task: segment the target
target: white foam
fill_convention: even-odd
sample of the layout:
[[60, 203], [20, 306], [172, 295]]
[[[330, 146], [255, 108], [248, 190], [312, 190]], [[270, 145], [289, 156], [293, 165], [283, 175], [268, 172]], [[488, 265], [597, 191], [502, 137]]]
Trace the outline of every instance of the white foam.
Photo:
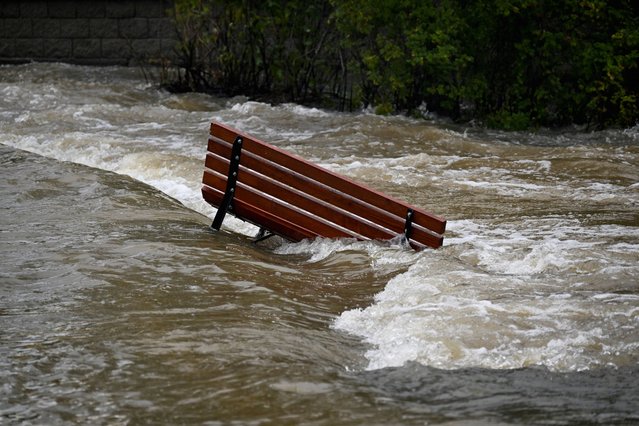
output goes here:
[[[570, 296], [540, 298], [531, 293], [482, 301], [474, 291], [466, 292], [471, 283], [460, 286], [451, 274], [432, 275], [424, 264], [419, 264], [389, 282], [384, 291], [377, 295], [375, 304], [365, 309], [357, 309], [343, 313], [335, 322], [335, 328], [363, 337], [371, 346], [366, 355], [369, 360], [368, 369], [375, 369], [402, 365], [411, 360], [439, 368], [450, 369], [475, 367], [507, 369], [541, 365], [557, 371], [574, 371], [614, 362], [615, 354], [631, 352], [633, 343], [623, 339], [614, 330], [622, 324], [632, 324], [632, 318], [620, 319], [617, 313], [596, 312], [593, 321], [606, 327], [583, 327], [580, 323], [587, 313], [592, 316], [593, 301], [566, 301]], [[494, 286], [505, 284], [502, 280], [493, 280], [488, 276], [476, 275], [469, 278]], [[597, 347], [608, 347], [609, 355], [603, 357]], [[514, 290], [509, 285], [505, 292]]]
[[409, 250], [399, 245], [399, 241], [360, 241], [353, 239], [345, 238], [339, 239], [317, 238], [310, 240], [304, 240], [294, 243], [286, 242], [274, 250], [278, 254], [284, 254], [307, 255], [309, 263], [314, 263], [322, 261], [332, 255], [343, 252], [354, 251], [363, 252], [367, 254], [371, 260], [371, 264], [377, 267], [396, 266], [411, 263], [417, 254], [413, 250]]
[[357, 179], [372, 180], [406, 186], [416, 187], [423, 186], [426, 181], [437, 180], [440, 169], [453, 160], [446, 156], [434, 156], [424, 153], [420, 153], [396, 158], [365, 158], [352, 156], [341, 156], [320, 163], [321, 166]]
[[[375, 298], [375, 303], [368, 307], [345, 312], [334, 321], [334, 328], [359, 336], [371, 345], [366, 354], [369, 369], [399, 366], [411, 360], [443, 369], [476, 367], [508, 369], [539, 365], [558, 371], [574, 371], [623, 362], [637, 347], [637, 316], [639, 301], [637, 296], [605, 292], [581, 293], [580, 285], [567, 286], [566, 281], [577, 282], [573, 277], [584, 276], [586, 288], [590, 288], [592, 275], [606, 277], [609, 286], [616, 280], [621, 283], [639, 273], [639, 251], [636, 244], [618, 243], [609, 248], [600, 239], [618, 236], [639, 237], [636, 229], [613, 225], [585, 227], [576, 221], [558, 221], [550, 219], [533, 224], [501, 225], [497, 227], [471, 220], [449, 221], [449, 231], [455, 235], [447, 239], [446, 247], [436, 252], [422, 252], [408, 271], [394, 277]], [[611, 250], [629, 254], [626, 265], [621, 259], [611, 257]], [[616, 271], [609, 270], [611, 261], [617, 262]], [[635, 329], [634, 338], [624, 330]], [[609, 303], [604, 310], [601, 303]], [[585, 325], [584, 320], [596, 326]]]
[[270, 107], [268, 105], [260, 102], [250, 101], [246, 101], [233, 104], [230, 111], [251, 117], [252, 120], [257, 120], [263, 123], [263, 121], [259, 119], [259, 114]]
[[623, 134], [629, 137], [635, 141], [639, 141], [639, 121], [636, 125], [623, 131]]
[[325, 111], [323, 111], [317, 108], [307, 107], [296, 104], [289, 104], [291, 103], [282, 105], [283, 109], [301, 117], [324, 118], [328, 117], [332, 115]]

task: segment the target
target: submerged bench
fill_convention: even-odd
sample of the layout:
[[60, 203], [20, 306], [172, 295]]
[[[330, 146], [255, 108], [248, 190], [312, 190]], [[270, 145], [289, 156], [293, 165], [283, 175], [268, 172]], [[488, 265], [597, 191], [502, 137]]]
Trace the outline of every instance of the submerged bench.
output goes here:
[[260, 228], [258, 240], [274, 234], [292, 241], [321, 237], [334, 238], [354, 238], [360, 240], [389, 240], [401, 236], [413, 249], [420, 250], [427, 247], [437, 248], [442, 245], [446, 223], [444, 219], [364, 186], [276, 147], [214, 121], [211, 125], [203, 179], [202, 193], [205, 201], [218, 209], [212, 225], [218, 231], [227, 212]]

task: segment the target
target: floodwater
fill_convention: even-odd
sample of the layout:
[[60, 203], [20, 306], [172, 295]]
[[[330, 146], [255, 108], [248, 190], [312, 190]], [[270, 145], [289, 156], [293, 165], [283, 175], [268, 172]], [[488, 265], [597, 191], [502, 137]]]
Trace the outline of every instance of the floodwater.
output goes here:
[[[138, 69], [82, 67], [56, 64], [32, 64], [0, 68], [0, 424], [103, 424], [302, 425], [639, 424], [639, 127], [601, 132], [555, 131], [504, 133], [452, 125], [442, 120], [376, 116], [366, 112], [335, 113], [289, 104], [274, 106], [241, 99], [218, 99], [202, 94], [170, 94], [145, 81]], [[221, 233], [208, 230], [215, 210], [201, 201], [200, 187], [209, 121], [218, 120], [448, 219], [444, 248], [417, 253], [386, 242], [316, 240], [293, 243], [277, 240], [252, 244], [255, 227], [228, 216]]]

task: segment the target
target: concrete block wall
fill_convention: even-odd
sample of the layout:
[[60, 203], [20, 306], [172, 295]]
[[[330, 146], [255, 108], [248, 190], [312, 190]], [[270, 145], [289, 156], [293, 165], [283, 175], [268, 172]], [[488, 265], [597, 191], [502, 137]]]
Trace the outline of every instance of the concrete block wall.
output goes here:
[[53, 61], [97, 65], [131, 65], [141, 62], [157, 61], [163, 58], [172, 57], [176, 41], [176, 32], [167, 12], [172, 8], [171, 0], [0, 0], [0, 63], [16, 63], [32, 61]]

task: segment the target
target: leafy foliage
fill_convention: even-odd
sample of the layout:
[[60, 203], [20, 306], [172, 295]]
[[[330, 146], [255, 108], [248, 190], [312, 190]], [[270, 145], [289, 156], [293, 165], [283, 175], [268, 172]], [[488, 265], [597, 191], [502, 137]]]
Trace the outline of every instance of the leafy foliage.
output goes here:
[[407, 112], [416, 113], [424, 108], [460, 120], [479, 119], [489, 126], [516, 129], [577, 123], [595, 126], [634, 125], [639, 119], [639, 5], [633, 0], [264, 0], [175, 0], [175, 18], [180, 37], [180, 73], [174, 83], [185, 89], [268, 97], [276, 100], [323, 104], [343, 109], [355, 104], [373, 105], [379, 113]]
[[174, 5], [174, 14], [180, 41], [178, 66], [183, 70], [173, 83], [183, 90], [201, 90], [233, 95], [265, 96], [300, 102], [309, 102], [320, 98], [326, 93], [337, 94], [344, 93], [345, 62], [340, 57], [341, 50], [337, 32], [331, 24], [330, 16], [332, 9], [328, 0], [309, 1], [243, 0], [175, 0]]

